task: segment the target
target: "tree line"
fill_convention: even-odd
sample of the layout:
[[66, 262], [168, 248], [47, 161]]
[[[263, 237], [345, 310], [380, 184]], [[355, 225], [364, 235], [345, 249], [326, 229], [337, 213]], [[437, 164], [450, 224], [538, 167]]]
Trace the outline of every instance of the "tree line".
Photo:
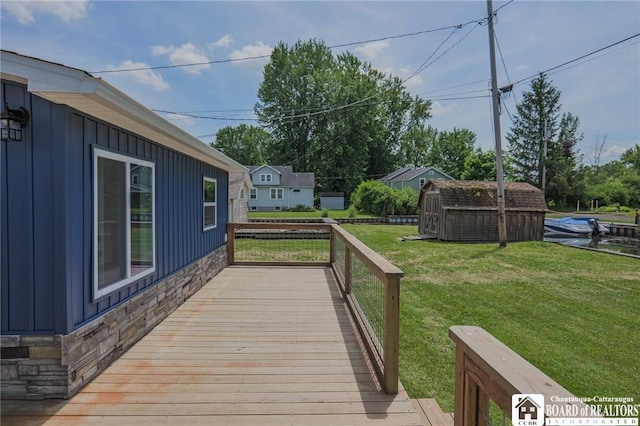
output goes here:
[[[410, 95], [402, 79], [384, 74], [349, 52], [334, 54], [322, 41], [308, 40], [290, 46], [282, 42], [277, 45], [263, 71], [263, 80], [258, 89], [258, 101], [254, 109], [259, 125], [226, 126], [218, 131], [212, 146], [244, 165], [291, 165], [295, 171], [315, 173], [318, 192], [342, 192], [349, 195], [364, 181], [377, 179], [400, 167], [435, 166], [456, 179], [475, 180], [496, 180], [495, 151], [484, 151], [476, 145], [476, 133], [463, 127], [443, 132], [427, 124], [431, 114], [431, 101]], [[559, 90], [553, 86], [545, 74], [540, 74], [531, 84], [513, 118], [513, 125], [506, 136], [508, 144], [504, 160], [505, 180], [524, 181], [543, 189], [550, 207], [567, 207], [596, 198], [603, 204], [640, 205], [640, 147], [631, 148], [618, 160], [608, 164], [585, 166], [576, 145], [584, 138], [579, 131], [579, 118], [568, 112], [562, 112]]]

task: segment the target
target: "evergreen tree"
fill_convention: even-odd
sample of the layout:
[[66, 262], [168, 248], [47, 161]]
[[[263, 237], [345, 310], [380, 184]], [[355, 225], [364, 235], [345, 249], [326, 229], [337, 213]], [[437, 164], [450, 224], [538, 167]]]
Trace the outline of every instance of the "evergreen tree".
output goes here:
[[545, 74], [541, 73], [538, 78], [532, 80], [531, 91], [523, 93], [523, 101], [517, 105], [517, 113], [514, 117], [514, 124], [506, 138], [509, 143], [509, 154], [513, 162], [514, 171], [517, 179], [537, 186], [542, 187], [543, 148], [545, 137], [549, 142], [558, 132], [558, 119], [561, 106], [559, 102], [560, 93], [548, 80]]
[[578, 131], [579, 119], [570, 113], [561, 114], [560, 91], [553, 86], [545, 74], [541, 73], [531, 84], [531, 91], [523, 93], [523, 102], [518, 104], [513, 126], [506, 137], [509, 143], [509, 157], [512, 164], [515, 180], [527, 182], [545, 189], [545, 195], [548, 200], [560, 205], [573, 204], [583, 189], [580, 187], [582, 180], [578, 172], [579, 159], [576, 146], [583, 136]]

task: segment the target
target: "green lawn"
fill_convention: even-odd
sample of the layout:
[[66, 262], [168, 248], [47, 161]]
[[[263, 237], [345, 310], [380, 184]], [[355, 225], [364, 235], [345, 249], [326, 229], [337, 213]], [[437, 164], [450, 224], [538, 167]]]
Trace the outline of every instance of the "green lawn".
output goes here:
[[476, 325], [484, 328], [577, 396], [628, 396], [640, 399], [640, 260], [541, 242], [511, 243], [504, 249], [497, 248], [497, 244], [464, 244], [429, 241], [398, 242], [397, 237], [418, 234], [415, 226], [369, 225], [344, 225], [344, 228], [406, 272], [401, 284], [400, 379], [412, 398], [435, 397], [446, 412], [453, 412], [454, 374], [454, 345], [447, 335], [450, 325]]

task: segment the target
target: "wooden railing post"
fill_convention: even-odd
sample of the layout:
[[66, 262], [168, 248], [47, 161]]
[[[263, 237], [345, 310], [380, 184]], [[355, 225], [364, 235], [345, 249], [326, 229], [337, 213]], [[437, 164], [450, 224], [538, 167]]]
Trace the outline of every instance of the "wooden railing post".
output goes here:
[[330, 245], [329, 251], [330, 251], [329, 257], [330, 257], [329, 263], [332, 265], [335, 263], [335, 232], [333, 227], [332, 225], [329, 229]]
[[399, 323], [400, 307], [399, 302], [400, 280], [400, 276], [393, 275], [388, 277], [385, 284], [384, 316], [384, 385], [386, 393], [390, 394], [394, 394], [398, 393], [399, 355]]
[[228, 264], [233, 266], [235, 259], [235, 227], [233, 223], [228, 223], [227, 228], [227, 238], [228, 260]]
[[454, 426], [486, 426], [489, 413], [489, 399], [474, 377], [468, 370], [466, 363], [467, 362], [465, 350], [464, 346], [456, 346], [456, 353], [455, 376], [455, 396], [454, 419]]
[[503, 412], [506, 416], [510, 416], [512, 411], [512, 395], [517, 394], [542, 394], [548, 401], [553, 397], [570, 401], [564, 404], [574, 412], [585, 412], [588, 407], [568, 391], [482, 328], [474, 326], [452, 326], [449, 330], [450, 337], [456, 345], [455, 393], [454, 426], [472, 426], [489, 424], [489, 400], [493, 401]]
[[464, 363], [465, 359], [464, 348], [460, 345], [456, 345], [455, 377], [454, 400], [454, 426], [464, 426], [465, 402], [465, 370]]
[[344, 262], [344, 290], [345, 294], [349, 294], [351, 291], [351, 283], [352, 279], [351, 270], [351, 251], [346, 243], [345, 244], [344, 252], [345, 257]]

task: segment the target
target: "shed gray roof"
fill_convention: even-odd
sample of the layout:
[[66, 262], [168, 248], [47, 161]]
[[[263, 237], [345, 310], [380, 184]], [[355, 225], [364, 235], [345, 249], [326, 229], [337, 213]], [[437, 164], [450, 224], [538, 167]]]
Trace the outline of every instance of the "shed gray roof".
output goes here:
[[[467, 208], [471, 209], [486, 208], [497, 208], [497, 183], [486, 181], [438, 180], [431, 180], [421, 189], [420, 199], [430, 193], [438, 192], [440, 196], [440, 203], [443, 208]], [[505, 208], [515, 210], [538, 211], [546, 211], [547, 207], [542, 191], [528, 183], [516, 182], [510, 182], [504, 184], [505, 198]]]
[[[313, 172], [293, 172], [292, 166], [279, 166], [265, 165], [268, 167], [280, 173], [280, 186], [313, 187], [315, 186], [315, 176]], [[257, 170], [266, 166], [264, 165], [260, 166], [248, 166], [251, 176]]]

